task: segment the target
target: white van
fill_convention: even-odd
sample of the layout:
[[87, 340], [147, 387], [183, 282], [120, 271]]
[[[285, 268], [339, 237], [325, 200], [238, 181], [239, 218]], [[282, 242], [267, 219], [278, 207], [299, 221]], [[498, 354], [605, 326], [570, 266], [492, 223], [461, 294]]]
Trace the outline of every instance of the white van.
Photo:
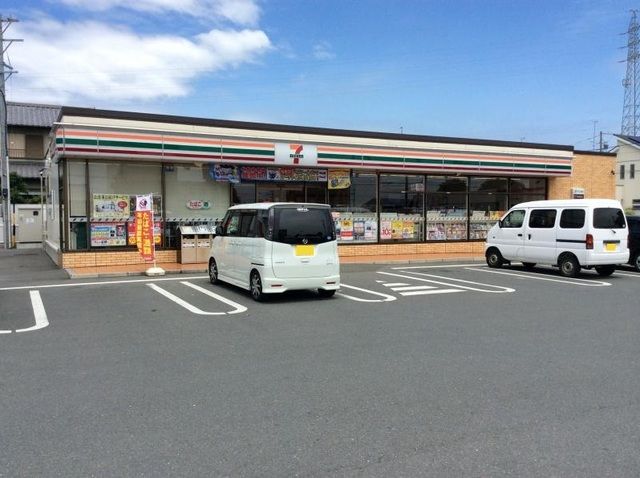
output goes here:
[[220, 226], [216, 227], [216, 233], [211, 246], [208, 270], [211, 284], [224, 281], [251, 291], [252, 297], [259, 302], [266, 294], [298, 289], [317, 289], [321, 297], [332, 297], [340, 285], [339, 259], [335, 229], [329, 205], [305, 203], [257, 203], [239, 205], [229, 208]]
[[488, 266], [496, 268], [512, 261], [521, 261], [525, 268], [531, 268], [538, 264], [558, 266], [562, 275], [568, 277], [575, 277], [582, 268], [595, 268], [599, 275], [606, 276], [613, 274], [616, 265], [627, 263], [629, 257], [628, 242], [628, 228], [624, 213], [618, 201], [605, 199], [585, 199], [581, 200], [551, 200], [524, 202], [512, 207], [499, 222], [489, 230], [485, 245], [485, 255]]

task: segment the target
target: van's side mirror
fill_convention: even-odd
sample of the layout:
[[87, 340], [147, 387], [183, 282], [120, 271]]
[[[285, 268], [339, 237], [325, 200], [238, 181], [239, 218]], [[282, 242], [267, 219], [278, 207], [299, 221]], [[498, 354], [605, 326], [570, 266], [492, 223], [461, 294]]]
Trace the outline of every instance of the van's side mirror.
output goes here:
[[499, 228], [503, 228], [503, 220], [499, 220], [498, 222]]
[[216, 226], [214, 231], [215, 235], [223, 235], [223, 231], [221, 226], [219, 225], [217, 226]]

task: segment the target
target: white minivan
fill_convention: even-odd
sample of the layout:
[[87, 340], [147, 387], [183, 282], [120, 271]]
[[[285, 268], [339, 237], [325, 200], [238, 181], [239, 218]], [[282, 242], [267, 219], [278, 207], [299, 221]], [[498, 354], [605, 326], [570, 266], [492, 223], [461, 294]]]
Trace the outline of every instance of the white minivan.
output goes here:
[[624, 213], [618, 201], [606, 199], [577, 199], [575, 200], [545, 200], [520, 203], [513, 207], [489, 230], [485, 245], [485, 255], [488, 266], [496, 268], [512, 261], [522, 262], [525, 268], [531, 268], [538, 264], [558, 266], [562, 275], [568, 277], [575, 277], [582, 268], [595, 268], [599, 275], [608, 276], [614, 272], [616, 265], [625, 264], [629, 259], [628, 240], [628, 228]]
[[229, 208], [220, 226], [216, 226], [216, 234], [212, 242], [208, 267], [209, 277], [212, 284], [222, 281], [250, 290], [252, 297], [259, 302], [265, 294], [280, 293], [288, 290], [317, 289], [320, 297], [332, 297], [340, 286], [339, 260], [335, 229], [329, 205], [306, 203], [255, 203], [234, 206]]

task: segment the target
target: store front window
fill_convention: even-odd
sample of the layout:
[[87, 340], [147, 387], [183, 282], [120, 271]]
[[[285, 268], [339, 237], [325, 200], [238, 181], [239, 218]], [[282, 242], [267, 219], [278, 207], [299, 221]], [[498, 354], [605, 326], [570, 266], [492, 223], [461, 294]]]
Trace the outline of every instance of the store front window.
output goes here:
[[381, 174], [380, 179], [380, 242], [415, 242], [424, 240], [424, 193], [425, 187], [424, 176]]
[[358, 242], [362, 243], [369, 242], [377, 242], [378, 238], [377, 205], [377, 175], [368, 173], [351, 173], [349, 186], [341, 189], [330, 189], [328, 193], [336, 230], [336, 234], [339, 242], [346, 243]]
[[82, 250], [88, 248], [88, 227], [87, 212], [86, 189], [86, 162], [68, 161], [66, 166], [67, 168], [67, 179], [69, 214], [69, 220], [68, 224], [69, 230], [69, 248], [72, 250]]
[[509, 207], [510, 207], [523, 202], [546, 199], [547, 189], [547, 182], [545, 178], [513, 178], [509, 180]]
[[165, 209], [166, 213], [163, 244], [167, 247], [178, 247], [180, 242], [179, 226], [184, 225], [214, 225], [223, 218], [229, 205], [229, 181], [217, 180], [211, 175], [209, 166], [205, 164], [165, 164], [163, 168], [166, 194]]
[[250, 183], [241, 183], [231, 184], [232, 197], [231, 198], [231, 205], [243, 204], [256, 203], [256, 184], [252, 182]]
[[450, 241], [467, 239], [467, 223], [468, 219], [467, 210], [467, 178], [461, 177], [435, 177], [429, 176], [427, 182], [427, 240], [445, 240]]
[[304, 184], [298, 183], [265, 183], [257, 183], [257, 202], [304, 202], [305, 198], [304, 188]]
[[471, 177], [469, 185], [469, 208], [470, 212], [469, 235], [469, 239], [474, 240], [486, 238], [488, 230], [498, 221], [507, 209], [507, 178], [477, 178]]
[[327, 183], [306, 183], [306, 202], [312, 203], [316, 203], [327, 204]]
[[88, 242], [90, 247], [94, 248], [135, 246], [134, 222], [135, 202], [135, 196], [153, 193], [154, 225], [154, 240], [157, 246], [162, 246], [162, 229], [163, 225], [161, 192], [162, 188], [162, 172], [160, 164], [136, 164], [121, 162], [104, 163], [100, 162], [89, 162], [89, 189], [90, 209]]

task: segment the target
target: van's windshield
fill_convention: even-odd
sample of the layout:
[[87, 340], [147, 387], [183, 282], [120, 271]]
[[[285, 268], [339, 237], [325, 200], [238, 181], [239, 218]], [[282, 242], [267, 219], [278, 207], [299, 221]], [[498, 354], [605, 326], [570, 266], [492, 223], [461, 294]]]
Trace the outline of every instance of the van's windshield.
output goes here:
[[617, 208], [595, 208], [593, 215], [593, 224], [595, 229], [626, 229], [625, 217], [623, 211]]
[[273, 223], [272, 241], [290, 244], [318, 244], [331, 241], [336, 239], [334, 226], [329, 209], [320, 207], [302, 206], [292, 207], [281, 207], [273, 208]]

